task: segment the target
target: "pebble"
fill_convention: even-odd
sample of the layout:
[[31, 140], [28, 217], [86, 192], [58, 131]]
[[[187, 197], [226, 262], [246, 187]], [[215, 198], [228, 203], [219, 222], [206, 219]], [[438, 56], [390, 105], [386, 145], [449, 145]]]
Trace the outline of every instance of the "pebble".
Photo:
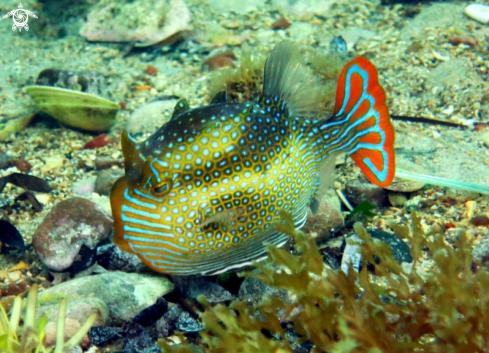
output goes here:
[[126, 124], [127, 131], [132, 134], [147, 133], [152, 133], [164, 124], [170, 120], [172, 113], [177, 102], [177, 100], [169, 99], [171, 100], [159, 100], [151, 102], [140, 107], [131, 114]]
[[301, 17], [305, 15], [310, 15], [312, 14], [327, 17], [329, 8], [338, 0], [303, 0], [299, 1], [283, 0], [271, 0], [272, 7], [282, 12], [283, 11], [292, 15]]
[[80, 195], [85, 195], [93, 193], [95, 189], [95, 185], [97, 177], [98, 176], [90, 176], [90, 177], [78, 180], [71, 185], [71, 188], [75, 194]]
[[361, 203], [367, 200], [375, 206], [382, 207], [388, 204], [387, 191], [384, 189], [372, 184], [365, 180], [365, 181], [357, 179], [358, 180], [350, 180], [346, 183], [345, 190], [345, 194], [347, 198], [354, 207]]
[[[96, 298], [90, 298], [86, 297], [68, 301], [67, 306], [65, 324], [65, 343], [75, 333], [92, 313], [96, 313], [97, 317], [94, 326], [101, 326], [105, 325], [109, 315], [108, 309], [103, 300]], [[37, 316], [47, 316], [48, 322], [45, 327], [45, 345], [50, 346], [54, 345], [56, 341], [56, 325], [59, 306], [59, 303], [41, 306], [37, 311]], [[89, 337], [85, 336], [80, 343], [85, 346], [90, 343]]]
[[258, 7], [263, 5], [263, 0], [249, 0], [245, 1], [239, 0], [209, 0], [208, 3], [211, 9], [219, 13], [228, 13], [232, 12], [238, 14], [244, 14], [252, 11], [256, 11]]
[[157, 321], [156, 326], [156, 331], [159, 337], [167, 337], [173, 334], [174, 330], [177, 329], [186, 332], [196, 332], [204, 329], [203, 325], [189, 314], [189, 313], [183, 310], [180, 305], [176, 304], [176, 305], [171, 306], [169, 310]]
[[469, 5], [465, 8], [464, 13], [469, 17], [475, 20], [484, 24], [485, 24], [489, 23], [489, 7], [488, 5], [480, 4], [473, 4]]
[[389, 185], [384, 188], [388, 190], [396, 192], [414, 192], [419, 190], [423, 188], [426, 184], [422, 182], [402, 179], [400, 178], [394, 178], [393, 182]]
[[62, 201], [55, 205], [37, 228], [33, 236], [32, 242], [35, 250], [43, 263], [52, 271], [61, 272], [67, 270], [73, 263], [83, 244], [93, 250], [97, 243], [106, 238], [112, 230], [113, 226], [112, 219], [105, 213], [101, 209], [97, 204], [89, 200], [82, 198], [70, 198]]
[[274, 30], [278, 30], [285, 29], [289, 28], [291, 26], [291, 22], [289, 22], [286, 18], [282, 17], [278, 19], [271, 24], [271, 28]]
[[114, 170], [110, 169], [106, 169], [99, 172], [96, 179], [94, 191], [100, 195], [109, 195], [112, 187], [116, 180], [120, 178], [123, 174], [123, 171], [118, 169]]
[[322, 242], [320, 241], [331, 236], [332, 233], [343, 227], [344, 223], [344, 218], [341, 212], [341, 202], [336, 194], [333, 190], [329, 190], [326, 194], [320, 198], [319, 205], [316, 214], [309, 210], [306, 224], [302, 230], [306, 233], [310, 233], [317, 236], [317, 241]]
[[97, 248], [96, 259], [97, 263], [101, 266], [108, 270], [121, 270], [125, 272], [135, 272], [142, 269], [146, 267], [138, 257], [134, 254], [122, 251], [115, 245], [111, 243], [109, 244], [103, 245]]
[[233, 300], [236, 297], [216, 283], [210, 281], [207, 277], [195, 276], [176, 276], [172, 278], [176, 287], [185, 297], [197, 299], [198, 295], [204, 295], [208, 302], [212, 303], [216, 303]]
[[489, 148], [489, 132], [487, 132], [483, 134], [482, 139], [483, 143], [485, 147]]
[[68, 300], [77, 300], [90, 298], [101, 300], [106, 306], [108, 310], [108, 324], [112, 321], [116, 322], [120, 320], [125, 321], [129, 321], [143, 310], [156, 303], [157, 299], [173, 290], [174, 286], [167, 278], [159, 275], [136, 273], [125, 273], [116, 271], [78, 278], [59, 284], [40, 293], [38, 298], [41, 305], [48, 305], [53, 304], [64, 298]]
[[403, 193], [393, 192], [389, 192], [388, 194], [388, 198], [391, 205], [397, 207], [403, 207], [405, 203], [406, 203], [408, 199], [406, 195]]

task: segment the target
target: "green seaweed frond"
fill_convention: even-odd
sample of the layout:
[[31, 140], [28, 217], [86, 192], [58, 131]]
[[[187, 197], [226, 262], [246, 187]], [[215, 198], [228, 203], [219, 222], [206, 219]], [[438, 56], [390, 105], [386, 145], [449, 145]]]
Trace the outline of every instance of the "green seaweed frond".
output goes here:
[[[64, 341], [64, 335], [66, 308], [66, 301], [62, 300], [59, 307], [57, 321], [56, 344], [52, 347], [46, 347], [44, 344], [45, 333], [44, 329], [48, 321], [46, 316], [36, 320], [37, 299], [38, 287], [36, 283], [29, 289], [25, 311], [25, 315], [22, 318], [22, 299], [17, 296], [14, 300], [9, 317], [4, 308], [0, 304], [0, 352], [5, 353], [61, 353], [69, 350], [79, 343], [93, 325], [98, 316], [95, 313], [89, 316], [85, 322], [67, 342]], [[23, 325], [20, 325], [22, 319]]]
[[[299, 255], [294, 255], [283, 249], [271, 247], [267, 250], [275, 267], [256, 264], [262, 273], [244, 274], [259, 279], [268, 285], [288, 291], [288, 300], [284, 301], [274, 296], [265, 296], [256, 306], [243, 301], [234, 301], [229, 306], [217, 305], [213, 307], [201, 299], [205, 310], [201, 315], [206, 331], [201, 333], [205, 352], [292, 352], [297, 345], [307, 341], [314, 346], [312, 352], [384, 352], [395, 353], [428, 352], [487, 352], [489, 347], [489, 273], [483, 269], [475, 270], [471, 247], [463, 233], [451, 238], [452, 244], [448, 243], [442, 234], [426, 237], [422, 229], [420, 217], [414, 211], [411, 218], [413, 263], [401, 265], [393, 259], [390, 248], [385, 244], [373, 241], [367, 231], [357, 222], [353, 227], [364, 244], [361, 248], [363, 265], [361, 272], [333, 270], [324, 266], [321, 254], [314, 241], [295, 229], [287, 218], [277, 227], [294, 238]], [[295, 332], [296, 340], [290, 340], [290, 331]], [[168, 346], [164, 346], [163, 351], [176, 351]], [[178, 349], [184, 349], [188, 345], [182, 344]]]

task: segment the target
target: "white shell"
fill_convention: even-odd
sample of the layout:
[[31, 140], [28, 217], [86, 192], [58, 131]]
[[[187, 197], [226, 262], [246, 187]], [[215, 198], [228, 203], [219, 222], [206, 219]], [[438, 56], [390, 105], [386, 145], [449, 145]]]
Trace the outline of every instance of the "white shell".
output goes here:
[[34, 85], [36, 86], [28, 86], [24, 88], [26, 92], [35, 102], [40, 109], [64, 124], [77, 128], [90, 131], [106, 131], [114, 124], [118, 117], [119, 105], [109, 100], [94, 95], [62, 88]]
[[471, 4], [465, 8], [465, 14], [471, 18], [477, 21], [485, 24], [489, 23], [489, 7], [488, 5], [478, 4]]

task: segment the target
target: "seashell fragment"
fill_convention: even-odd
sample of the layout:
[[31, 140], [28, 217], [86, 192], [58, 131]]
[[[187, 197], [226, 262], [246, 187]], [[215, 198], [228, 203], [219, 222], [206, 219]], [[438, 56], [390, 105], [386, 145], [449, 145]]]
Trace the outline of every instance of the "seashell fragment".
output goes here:
[[489, 7], [488, 5], [478, 4], [471, 4], [465, 8], [464, 13], [469, 17], [477, 21], [485, 24], [489, 23]]
[[106, 131], [114, 124], [118, 117], [119, 105], [109, 100], [90, 94], [62, 88], [35, 85], [25, 87], [25, 91], [35, 102], [40, 109], [64, 124], [77, 128], [90, 131]]
[[189, 9], [183, 0], [126, 0], [115, 2], [111, 0], [102, 0], [94, 6], [92, 11], [88, 14], [87, 21], [81, 29], [79, 34], [85, 37], [90, 41], [115, 42], [126, 42], [133, 43], [138, 47], [143, 47], [159, 43], [181, 32], [189, 29], [189, 25], [191, 14]]

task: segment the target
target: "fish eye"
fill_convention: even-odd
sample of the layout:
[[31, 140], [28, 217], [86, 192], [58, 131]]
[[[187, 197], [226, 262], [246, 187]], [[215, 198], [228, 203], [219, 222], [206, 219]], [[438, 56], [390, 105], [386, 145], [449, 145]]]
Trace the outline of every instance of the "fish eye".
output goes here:
[[155, 186], [152, 190], [153, 194], [158, 195], [156, 196], [161, 196], [165, 194], [169, 191], [170, 187], [170, 186], [169, 182], [165, 181], [165, 182], [159, 184]]

